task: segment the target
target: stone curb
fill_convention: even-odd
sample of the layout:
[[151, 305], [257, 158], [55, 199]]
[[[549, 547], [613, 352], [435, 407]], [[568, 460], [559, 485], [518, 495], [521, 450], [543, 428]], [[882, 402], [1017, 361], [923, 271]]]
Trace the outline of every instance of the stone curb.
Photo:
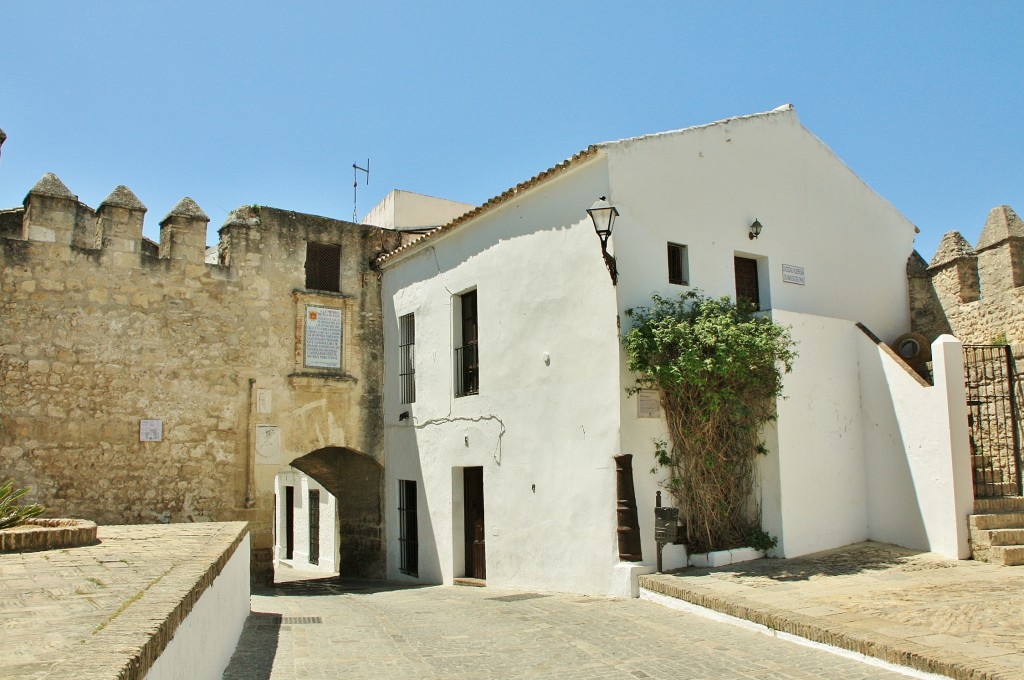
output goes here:
[[140, 592], [136, 599], [129, 600], [126, 607], [107, 621], [105, 626], [84, 642], [84, 649], [72, 659], [68, 659], [53, 668], [46, 678], [74, 680], [93, 678], [124, 680], [142, 680], [165, 649], [179, 627], [203, 594], [220, 574], [248, 533], [248, 524], [244, 522], [218, 523], [223, 530], [210, 537], [202, 549], [196, 551], [188, 562], [171, 567]]
[[819, 643], [836, 647], [877, 658], [890, 663], [962, 680], [1003, 680], [1012, 676], [1005, 675], [1005, 670], [985, 661], [947, 650], [941, 650], [875, 633], [856, 631], [837, 622], [824, 623], [809, 616], [747, 600], [739, 596], [722, 597], [712, 590], [689, 584], [685, 586], [664, 582], [664, 576], [642, 575], [639, 579], [641, 588], [738, 618], [748, 620], [773, 630], [787, 633]]
[[23, 524], [15, 527], [0, 530], [0, 553], [46, 550], [98, 544], [97, 533], [97, 525], [92, 521], [73, 519], [30, 519]]

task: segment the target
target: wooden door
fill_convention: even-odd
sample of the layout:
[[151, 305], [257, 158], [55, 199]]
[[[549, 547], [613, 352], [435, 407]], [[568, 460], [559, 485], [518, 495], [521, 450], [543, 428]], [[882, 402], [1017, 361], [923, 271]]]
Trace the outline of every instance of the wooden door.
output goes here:
[[465, 572], [467, 577], [482, 579], [486, 579], [486, 562], [485, 539], [483, 472], [482, 467], [470, 467], [464, 469], [464, 496], [465, 522], [464, 526], [466, 567]]
[[736, 256], [734, 261], [736, 288], [736, 298], [737, 304], [745, 303], [753, 306], [754, 310], [760, 310], [760, 301], [757, 260]]

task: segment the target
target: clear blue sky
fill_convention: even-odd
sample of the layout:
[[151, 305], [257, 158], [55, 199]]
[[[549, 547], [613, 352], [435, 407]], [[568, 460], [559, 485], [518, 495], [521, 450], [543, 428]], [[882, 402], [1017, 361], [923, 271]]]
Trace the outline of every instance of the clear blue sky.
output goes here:
[[118, 184], [127, 184], [148, 207], [146, 234], [156, 239], [159, 221], [182, 196], [189, 195], [211, 216], [210, 240], [230, 210], [249, 202], [347, 219], [352, 216], [352, 162], [371, 162], [370, 184], [359, 189], [360, 217], [394, 187], [477, 204], [595, 142], [694, 125], [793, 103], [802, 121], [871, 186], [921, 228], [917, 248], [930, 259], [944, 231], [959, 229], [974, 244], [989, 209], [1005, 202], [1024, 214], [1024, 2], [478, 2], [124, 2], [7, 1], [0, 12], [0, 127], [9, 135], [0, 159], [0, 207], [15, 207], [44, 172], [52, 171], [93, 208]]

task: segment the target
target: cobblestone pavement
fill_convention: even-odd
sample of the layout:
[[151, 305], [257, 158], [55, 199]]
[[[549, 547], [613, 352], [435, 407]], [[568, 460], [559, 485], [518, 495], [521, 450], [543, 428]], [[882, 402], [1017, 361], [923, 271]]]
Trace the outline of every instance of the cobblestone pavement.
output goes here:
[[904, 676], [853, 660], [640, 600], [622, 600], [572, 595], [504, 591], [488, 588], [438, 586], [400, 589], [384, 583], [350, 581], [343, 583], [326, 579], [282, 584], [253, 592], [251, 613], [234, 657], [223, 677], [228, 680], [298, 680], [328, 678], [541, 678], [565, 680], [604, 678], [899, 678]]
[[1024, 678], [1024, 567], [1006, 567], [972, 561], [958, 561], [884, 544], [870, 542], [798, 558], [760, 560], [712, 569], [687, 569], [671, 574], [641, 576], [641, 587], [783, 631], [910, 665], [923, 670], [961, 678]]

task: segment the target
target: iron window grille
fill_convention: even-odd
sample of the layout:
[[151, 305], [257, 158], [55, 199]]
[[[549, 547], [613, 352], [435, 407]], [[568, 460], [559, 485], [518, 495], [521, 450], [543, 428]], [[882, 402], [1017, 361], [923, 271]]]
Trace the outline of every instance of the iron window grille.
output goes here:
[[319, 565], [320, 547], [320, 490], [308, 490], [309, 514], [309, 563], [313, 565]]
[[411, 576], [418, 576], [418, 535], [417, 512], [417, 497], [416, 482], [412, 480], [399, 480], [399, 512], [400, 534], [399, 538], [400, 548], [400, 571]]
[[679, 285], [688, 285], [688, 275], [687, 246], [673, 243], [668, 243], [667, 247], [669, 283]]
[[476, 394], [479, 392], [479, 371], [477, 297], [477, 291], [473, 290], [460, 295], [461, 319], [461, 332], [462, 346], [454, 350], [455, 396], [458, 397]]
[[340, 292], [340, 269], [341, 249], [340, 245], [323, 244], [307, 241], [306, 248], [305, 277], [307, 290], [316, 290], [330, 292]]
[[410, 313], [399, 318], [399, 330], [400, 334], [399, 353], [400, 398], [402, 404], [411, 404], [415, 402], [416, 395], [415, 390], [415, 321], [414, 314]]

